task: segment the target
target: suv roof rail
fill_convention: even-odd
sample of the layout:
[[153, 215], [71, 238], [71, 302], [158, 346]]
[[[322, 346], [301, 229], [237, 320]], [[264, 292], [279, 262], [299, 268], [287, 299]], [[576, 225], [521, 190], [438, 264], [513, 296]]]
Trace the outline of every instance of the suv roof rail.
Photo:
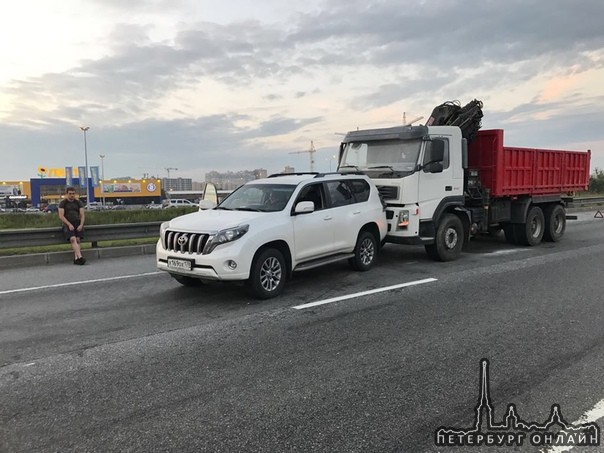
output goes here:
[[340, 175], [344, 176], [349, 175], [365, 175], [364, 171], [358, 170], [354, 170], [356, 171], [339, 171], [322, 173], [316, 176], [316, 177], [330, 175]]
[[294, 173], [278, 173], [269, 175], [268, 178], [279, 177], [286, 176], [290, 176], [295, 175], [293, 176], [304, 175], [318, 175], [321, 173], [315, 172], [296, 172]]

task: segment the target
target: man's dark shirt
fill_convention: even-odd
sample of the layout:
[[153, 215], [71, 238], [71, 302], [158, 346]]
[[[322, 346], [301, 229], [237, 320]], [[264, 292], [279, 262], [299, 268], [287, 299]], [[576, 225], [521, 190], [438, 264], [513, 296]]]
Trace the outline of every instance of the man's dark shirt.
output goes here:
[[80, 225], [80, 216], [79, 212], [80, 208], [84, 208], [84, 204], [78, 199], [74, 199], [74, 201], [70, 201], [64, 198], [59, 204], [59, 208], [64, 209], [64, 214], [66, 219], [76, 228]]

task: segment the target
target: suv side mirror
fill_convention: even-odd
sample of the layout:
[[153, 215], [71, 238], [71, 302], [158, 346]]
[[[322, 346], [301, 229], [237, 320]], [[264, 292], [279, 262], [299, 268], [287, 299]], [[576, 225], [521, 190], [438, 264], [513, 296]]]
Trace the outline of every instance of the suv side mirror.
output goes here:
[[314, 212], [314, 202], [310, 201], [302, 201], [298, 203], [297, 203], [295, 207], [294, 212], [295, 215], [302, 214], [306, 214]]
[[214, 209], [212, 208], [216, 207], [216, 203], [210, 200], [201, 200], [199, 203], [199, 208], [200, 212], [202, 210]]

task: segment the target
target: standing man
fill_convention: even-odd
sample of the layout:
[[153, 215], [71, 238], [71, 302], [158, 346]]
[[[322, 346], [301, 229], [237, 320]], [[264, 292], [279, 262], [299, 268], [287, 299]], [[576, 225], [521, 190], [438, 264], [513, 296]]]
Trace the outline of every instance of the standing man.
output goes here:
[[86, 261], [81, 252], [80, 245], [80, 241], [83, 237], [83, 231], [85, 216], [84, 204], [80, 200], [75, 198], [75, 188], [69, 185], [66, 189], [66, 198], [59, 203], [58, 213], [60, 219], [63, 224], [63, 231], [67, 240], [69, 241], [74, 252], [74, 264], [79, 265], [84, 265]]

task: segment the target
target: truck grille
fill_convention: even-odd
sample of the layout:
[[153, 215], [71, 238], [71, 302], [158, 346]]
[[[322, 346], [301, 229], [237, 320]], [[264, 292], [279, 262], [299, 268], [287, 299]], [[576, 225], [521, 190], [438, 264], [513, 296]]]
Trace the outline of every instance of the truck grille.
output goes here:
[[377, 186], [378, 190], [383, 199], [387, 200], [398, 199], [398, 187], [394, 186]]
[[190, 233], [167, 230], [164, 235], [163, 240], [163, 245], [165, 250], [193, 254], [201, 254], [209, 237], [209, 234]]

